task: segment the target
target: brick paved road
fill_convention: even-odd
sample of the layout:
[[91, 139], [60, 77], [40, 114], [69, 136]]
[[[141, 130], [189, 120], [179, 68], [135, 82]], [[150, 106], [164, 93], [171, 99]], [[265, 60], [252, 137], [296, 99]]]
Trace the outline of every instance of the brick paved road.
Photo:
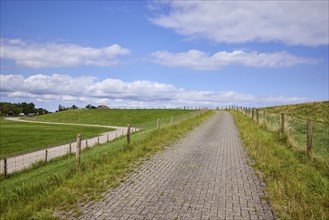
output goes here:
[[275, 219], [269, 204], [264, 200], [263, 183], [255, 174], [253, 170], [247, 163], [248, 159], [241, 145], [238, 132], [231, 115], [225, 112], [217, 114], [194, 130], [184, 138], [172, 146], [157, 154], [139, 168], [137, 172], [132, 174], [129, 180], [117, 188], [107, 193], [104, 199], [94, 204], [87, 204], [83, 209], [84, 215], [78, 219], [210, 219]]

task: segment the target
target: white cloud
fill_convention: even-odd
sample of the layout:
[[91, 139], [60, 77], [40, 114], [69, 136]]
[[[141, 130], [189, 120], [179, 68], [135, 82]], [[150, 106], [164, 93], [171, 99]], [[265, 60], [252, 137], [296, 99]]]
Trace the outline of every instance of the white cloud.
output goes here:
[[161, 10], [157, 10], [157, 15], [151, 21], [160, 26], [173, 29], [180, 34], [187, 36], [200, 37], [212, 40], [216, 42], [235, 43], [241, 43], [253, 41], [264, 42], [274, 42], [279, 41], [289, 45], [306, 45], [311, 46], [324, 45], [328, 45], [328, 32], [329, 26], [328, 5], [328, 1], [171, 1], [163, 2], [155, 1], [151, 4], [158, 7], [150, 7], [155, 9], [163, 8], [165, 12], [161, 14]]
[[57, 107], [58, 104], [78, 105], [83, 106], [87, 104], [105, 104], [112, 107], [149, 107], [206, 106], [239, 105], [268, 105], [303, 102], [312, 100], [307, 98], [299, 97], [271, 96], [256, 96], [249, 94], [240, 93], [233, 91], [207, 91], [189, 90], [182, 88], [178, 88], [170, 84], [148, 81], [139, 81], [127, 82], [117, 79], [111, 79], [97, 80], [96, 78], [88, 76], [74, 77], [58, 74], [50, 75], [34, 75], [27, 77], [21, 75], [7, 74], [1, 74], [1, 97], [12, 99], [16, 99], [24, 101], [28, 100], [42, 102], [52, 102]]
[[212, 55], [210, 55], [205, 52], [197, 50], [190, 50], [186, 52], [175, 53], [171, 53], [166, 51], [160, 51], [154, 52], [151, 56], [154, 58], [154, 62], [163, 65], [170, 66], [187, 67], [192, 69], [201, 70], [215, 70], [225, 66], [232, 65], [242, 65], [256, 67], [267, 67], [271, 68], [278, 67], [288, 67], [299, 64], [314, 64], [320, 61], [310, 58], [306, 58], [293, 55], [286, 52], [264, 53], [259, 53], [255, 51], [251, 52], [247, 52], [242, 50], [235, 50], [231, 52], [224, 51], [220, 51]]
[[28, 43], [18, 39], [1, 39], [1, 58], [13, 60], [19, 65], [35, 68], [52, 67], [75, 66], [87, 65], [104, 66], [109, 66], [121, 63], [118, 59], [119, 56], [125, 56], [129, 54], [129, 50], [116, 44], [106, 47], [100, 48], [84, 47], [72, 44], [62, 44], [50, 43], [46, 44]]

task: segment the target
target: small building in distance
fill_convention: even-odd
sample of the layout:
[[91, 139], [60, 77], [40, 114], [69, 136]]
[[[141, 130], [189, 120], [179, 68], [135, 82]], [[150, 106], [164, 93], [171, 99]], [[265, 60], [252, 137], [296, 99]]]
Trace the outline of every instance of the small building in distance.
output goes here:
[[99, 109], [109, 109], [109, 107], [105, 105], [100, 105], [96, 108]]

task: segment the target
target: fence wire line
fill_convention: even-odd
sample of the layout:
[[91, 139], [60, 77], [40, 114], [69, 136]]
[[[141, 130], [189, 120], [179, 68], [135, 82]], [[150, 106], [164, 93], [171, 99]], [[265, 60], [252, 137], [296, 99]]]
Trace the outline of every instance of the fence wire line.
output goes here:
[[[285, 114], [284, 123], [284, 131], [287, 136], [288, 142], [296, 149], [302, 151], [306, 151], [307, 147], [307, 120], [302, 118], [292, 116]], [[328, 161], [329, 157], [329, 126], [326, 122], [316, 121], [312, 121], [312, 140], [313, 146], [312, 151], [312, 155], [320, 158], [325, 161]], [[258, 112], [258, 123], [264, 125], [268, 130], [273, 131], [280, 131], [281, 127], [281, 121], [280, 114], [276, 113], [272, 113], [259, 109]], [[252, 110], [248, 108], [239, 107], [234, 109], [241, 111], [250, 118], [257, 122], [257, 109]], [[254, 114], [251, 112], [254, 111]]]

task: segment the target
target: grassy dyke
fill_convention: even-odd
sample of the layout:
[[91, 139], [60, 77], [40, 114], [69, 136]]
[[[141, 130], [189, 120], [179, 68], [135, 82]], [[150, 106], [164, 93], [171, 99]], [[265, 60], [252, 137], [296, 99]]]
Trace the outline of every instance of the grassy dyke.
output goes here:
[[304, 119], [309, 119], [313, 121], [317, 121], [322, 122], [329, 123], [329, 101], [325, 101], [327, 102], [316, 102], [306, 103], [291, 105], [277, 106], [264, 108], [262, 109], [272, 113], [280, 113], [282, 112], [294, 117]]
[[92, 200], [100, 198], [100, 193], [117, 186], [124, 180], [127, 173], [133, 170], [141, 162], [154, 153], [178, 139], [188, 132], [194, 127], [212, 115], [211, 110], [203, 114], [171, 126], [164, 127], [159, 130], [145, 130], [132, 135], [132, 143], [128, 146], [124, 138], [99, 146], [82, 151], [81, 166], [81, 171], [77, 172], [75, 168], [75, 158], [72, 156], [65, 159], [59, 159], [51, 161], [47, 166], [40, 167], [29, 171], [12, 175], [9, 179], [1, 180], [0, 185], [1, 189], [0, 196], [1, 205], [0, 210], [3, 219], [58, 219], [55, 214], [64, 211], [73, 210], [74, 215], [80, 215], [76, 205]]
[[76, 136], [79, 132], [83, 138], [88, 138], [96, 136], [99, 134], [113, 130], [109, 128], [93, 127], [74, 126], [66, 125], [57, 125], [39, 124], [27, 123], [11, 121], [0, 119], [0, 158], [7, 156], [20, 154], [36, 150], [67, 143], [72, 142], [76, 139]]
[[234, 111], [233, 114], [238, 127], [240, 131], [240, 134], [249, 155], [254, 161], [253, 167], [255, 167], [259, 175], [262, 175], [267, 185], [266, 189], [267, 194], [276, 213], [281, 219], [296, 219], [300, 220], [317, 219], [329, 219], [329, 167], [321, 161], [314, 159], [309, 159], [305, 153], [293, 150], [286, 140], [282, 139], [278, 133], [266, 130], [261, 126], [256, 124], [253, 120], [248, 118], [241, 113]]
[[314, 103], [307, 103], [295, 105], [280, 106], [261, 109], [259, 110], [260, 123], [265, 124], [264, 115], [264, 110], [266, 110], [266, 126], [269, 130], [276, 131], [280, 129], [280, 112], [284, 112], [286, 114], [285, 119], [285, 129], [288, 141], [294, 148], [304, 152], [306, 151], [307, 142], [306, 138], [307, 128], [306, 130], [307, 119], [311, 119], [312, 121], [313, 146], [312, 151], [313, 156], [320, 158], [325, 161], [329, 164], [329, 110], [329, 102], [316, 102]]
[[154, 122], [158, 119], [166, 119], [172, 117], [181, 116], [195, 111], [193, 110], [167, 109], [74, 109], [45, 115], [28, 118], [28, 120], [45, 121], [57, 122], [72, 123], [95, 124], [103, 125], [122, 126], [127, 126], [127, 124], [131, 124], [134, 126], [140, 126], [144, 125], [149, 122]]

